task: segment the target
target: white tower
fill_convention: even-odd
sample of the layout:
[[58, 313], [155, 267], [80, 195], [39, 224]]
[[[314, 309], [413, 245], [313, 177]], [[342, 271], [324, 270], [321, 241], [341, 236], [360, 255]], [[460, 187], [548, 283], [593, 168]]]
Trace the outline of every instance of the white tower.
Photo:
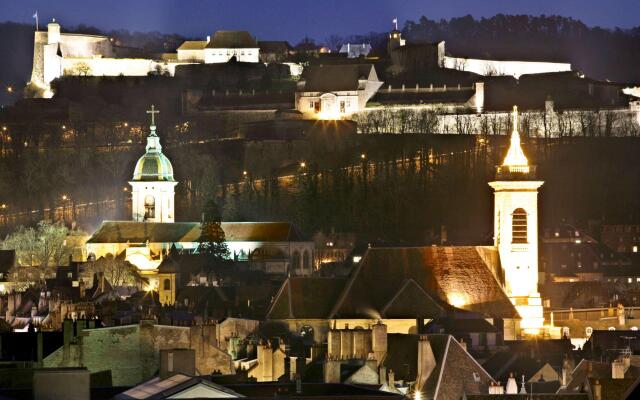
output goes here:
[[174, 209], [174, 189], [177, 184], [174, 179], [172, 166], [169, 160], [163, 153], [159, 138], [156, 134], [155, 115], [160, 112], [152, 105], [151, 110], [147, 111], [151, 116], [150, 134], [147, 139], [146, 152], [138, 161], [135, 168], [132, 181], [128, 182], [132, 188], [132, 220], [137, 221], [173, 223], [175, 218]]
[[537, 200], [538, 190], [544, 182], [536, 179], [535, 166], [530, 166], [522, 150], [518, 130], [518, 118], [517, 107], [513, 109], [513, 128], [510, 147], [502, 165], [497, 167], [496, 180], [488, 184], [495, 190], [494, 225], [494, 245], [498, 248], [501, 264], [504, 271], [506, 292], [522, 318], [521, 327], [527, 334], [537, 334], [543, 326], [543, 312], [540, 295], [538, 291], [538, 211]]

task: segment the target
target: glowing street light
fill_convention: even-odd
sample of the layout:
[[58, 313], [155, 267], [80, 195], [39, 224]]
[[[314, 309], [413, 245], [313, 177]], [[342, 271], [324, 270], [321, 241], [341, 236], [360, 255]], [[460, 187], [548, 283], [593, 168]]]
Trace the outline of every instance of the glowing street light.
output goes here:
[[11, 86], [7, 86], [7, 89], [6, 89], [8, 93], [13, 93], [14, 91], [13, 87]]
[[63, 130], [66, 129], [66, 125], [62, 125], [62, 128]]
[[123, 191], [126, 192], [128, 192], [128, 188], [125, 186], [124, 188], [123, 186]]
[[245, 176], [245, 178], [248, 174], [248, 173], [245, 169], [243, 172], [243, 176]]
[[62, 200], [65, 201], [69, 199], [69, 197], [65, 194], [63, 195], [62, 196]]
[[362, 160], [366, 159], [366, 154], [364, 153], [363, 152], [360, 156], [360, 157]]
[[301, 161], [300, 164], [300, 168], [306, 168], [306, 163], [305, 161]]
[[7, 209], [7, 204], [5, 203], [3, 203], [0, 205], [0, 209], [5, 210]]
[[124, 122], [124, 124], [123, 124], [125, 128], [129, 126], [128, 123], [129, 122]]

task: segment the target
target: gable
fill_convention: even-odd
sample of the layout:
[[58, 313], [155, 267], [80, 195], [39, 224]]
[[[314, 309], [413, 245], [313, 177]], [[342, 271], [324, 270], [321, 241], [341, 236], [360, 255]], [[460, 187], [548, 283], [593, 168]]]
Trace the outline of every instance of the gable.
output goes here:
[[342, 278], [306, 277], [291, 277], [284, 282], [275, 298], [267, 315], [267, 319], [317, 319], [315, 318], [323, 319], [328, 318], [336, 299], [343, 290], [346, 279]]
[[228, 389], [222, 390], [219, 388], [201, 382], [197, 384], [165, 398], [170, 399], [192, 399], [215, 398], [237, 398], [244, 397]]
[[392, 299], [384, 307], [381, 311], [382, 318], [393, 318], [397, 319], [410, 318], [414, 318], [417, 316], [430, 316], [433, 318], [439, 317], [445, 314], [444, 308], [435, 300], [421, 287], [412, 279], [408, 279]]

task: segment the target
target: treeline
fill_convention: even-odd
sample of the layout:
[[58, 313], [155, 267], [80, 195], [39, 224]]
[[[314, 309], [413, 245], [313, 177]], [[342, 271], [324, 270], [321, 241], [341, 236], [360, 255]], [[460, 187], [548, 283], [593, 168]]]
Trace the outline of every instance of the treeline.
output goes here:
[[585, 72], [587, 76], [621, 82], [640, 81], [640, 70], [636, 67], [640, 62], [640, 27], [626, 30], [590, 27], [575, 19], [558, 16], [549, 16], [509, 15], [499, 14], [489, 18], [475, 19], [469, 15], [462, 17], [436, 21], [423, 16], [418, 21], [409, 21], [405, 24], [404, 32], [409, 41], [419, 41], [436, 42], [445, 39], [447, 52], [456, 56], [484, 58], [530, 60], [546, 60], [571, 62], [575, 69]]

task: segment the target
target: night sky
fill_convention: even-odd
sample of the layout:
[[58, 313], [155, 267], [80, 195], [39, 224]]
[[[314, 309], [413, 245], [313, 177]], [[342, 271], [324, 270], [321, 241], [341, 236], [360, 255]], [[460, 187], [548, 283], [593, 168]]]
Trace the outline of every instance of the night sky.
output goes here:
[[247, 29], [260, 40], [275, 40], [282, 39], [296, 42], [306, 35], [321, 41], [332, 33], [343, 35], [387, 31], [393, 18], [397, 16], [401, 24], [408, 19], [417, 20], [422, 14], [432, 19], [449, 18], [470, 14], [476, 17], [489, 17], [498, 13], [513, 14], [548, 15], [555, 14], [577, 18], [591, 26], [627, 28], [640, 25], [640, 0], [387, 0], [164, 0], [1, 0], [0, 19], [23, 22], [33, 22], [32, 15], [38, 9], [41, 26], [54, 17], [64, 25], [87, 24], [106, 30], [123, 28], [138, 31], [159, 31], [165, 33], [179, 33], [187, 36], [200, 37], [220, 29]]

